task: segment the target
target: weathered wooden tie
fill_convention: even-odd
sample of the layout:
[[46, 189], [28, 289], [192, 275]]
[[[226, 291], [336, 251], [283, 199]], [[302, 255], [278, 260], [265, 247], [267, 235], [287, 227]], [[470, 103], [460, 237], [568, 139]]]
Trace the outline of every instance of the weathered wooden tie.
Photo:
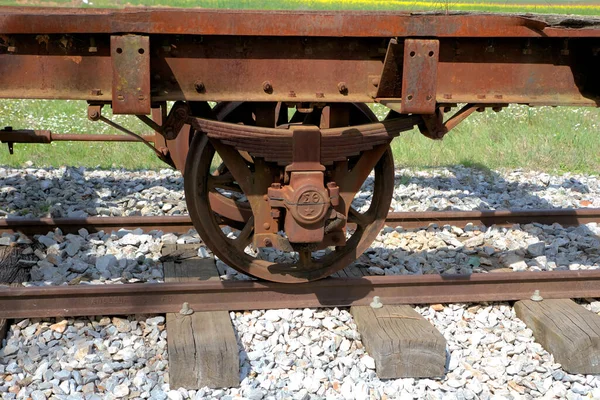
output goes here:
[[[10, 246], [0, 246], [0, 284], [5, 284], [17, 286], [22, 282], [28, 281], [29, 275], [28, 268], [27, 268], [19, 262], [22, 256], [22, 248]], [[2, 342], [8, 331], [10, 324], [8, 320], [4, 319], [0, 319], [0, 349], [2, 346]], [[27, 259], [28, 257], [22, 257]]]
[[600, 374], [600, 316], [591, 312], [569, 299], [546, 299], [542, 301], [525, 300], [517, 302], [514, 307], [516, 314], [533, 332], [535, 338], [549, 353], [553, 354], [555, 361], [561, 364], [565, 371], [575, 374]]
[[[228, 312], [224, 311], [211, 312], [173, 313], [168, 313], [166, 318], [169, 361], [169, 379], [171, 388], [196, 389], [207, 386], [213, 388], [239, 386], [239, 361], [237, 341]], [[182, 245], [163, 247], [163, 263], [166, 282], [174, 282], [219, 279], [213, 259], [201, 259], [196, 256], [198, 246]]]
[[413, 378], [428, 377], [439, 377], [445, 375], [446, 355], [446, 340], [437, 329], [409, 306], [384, 306], [380, 308], [374, 308], [367, 306], [352, 306], [350, 311], [353, 316], [368, 354], [374, 358], [378, 377], [384, 379], [409, 377]]

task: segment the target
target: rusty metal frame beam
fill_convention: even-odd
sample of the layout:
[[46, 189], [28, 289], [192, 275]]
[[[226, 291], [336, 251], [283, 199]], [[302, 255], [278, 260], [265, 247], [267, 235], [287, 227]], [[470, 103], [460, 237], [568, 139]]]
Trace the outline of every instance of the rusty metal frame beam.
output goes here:
[[[594, 50], [600, 46], [600, 39], [590, 38], [571, 39], [547, 38], [503, 38], [487, 39], [471, 37], [440, 38], [437, 71], [424, 72], [418, 67], [405, 62], [404, 45], [406, 38], [391, 39], [384, 36], [379, 38], [285, 37], [276, 38], [258, 37], [209, 36], [205, 37], [157, 35], [147, 36], [151, 50], [149, 73], [144, 72], [135, 77], [145, 84], [150, 78], [148, 90], [131, 79], [128, 86], [133, 103], [140, 102], [139, 96], [145, 96], [139, 105], [119, 109], [119, 93], [113, 101], [113, 75], [113, 62], [116, 56], [111, 51], [111, 37], [103, 34], [72, 34], [66, 43], [62, 35], [47, 35], [41, 43], [38, 35], [6, 35], [0, 40], [0, 98], [83, 99], [95, 103], [112, 101], [118, 112], [149, 113], [148, 102], [156, 103], [175, 100], [200, 101], [312, 102], [322, 103], [379, 101], [393, 108], [393, 103], [401, 103], [403, 92], [410, 88], [407, 76], [415, 82], [427, 83], [429, 91], [435, 88], [435, 103], [511, 104], [597, 106], [600, 98], [600, 77], [595, 73], [600, 67], [600, 55]], [[432, 107], [427, 107], [416, 112], [432, 112]], [[429, 96], [418, 91], [413, 96]]]
[[0, 14], [1, 33], [13, 34], [121, 33], [126, 32], [152, 34], [158, 33], [183, 35], [292, 36], [405, 37], [600, 37], [600, 19], [569, 16], [564, 17], [537, 15], [488, 14], [391, 12], [319, 11], [274, 11], [138, 8], [116, 10], [110, 9], [48, 8], [36, 7], [2, 7]]

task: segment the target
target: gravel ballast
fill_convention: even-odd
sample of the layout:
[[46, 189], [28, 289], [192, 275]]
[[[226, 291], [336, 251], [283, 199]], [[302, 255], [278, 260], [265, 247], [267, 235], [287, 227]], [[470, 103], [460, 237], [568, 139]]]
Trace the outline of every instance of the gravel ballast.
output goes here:
[[[373, 360], [365, 351], [349, 311], [342, 309], [274, 310], [230, 313], [240, 346], [240, 388], [190, 391], [169, 387], [165, 324], [162, 316], [101, 317], [69, 319], [29, 319], [14, 322], [0, 351], [0, 397], [9, 399], [196, 398], [300, 399], [321, 398], [359, 399], [426, 398], [433, 399], [600, 398], [600, 377], [566, 374], [534, 340], [531, 333], [516, 316], [508, 303], [434, 305], [415, 309], [434, 324], [448, 342], [447, 374], [437, 379], [404, 379], [381, 381], [376, 377]], [[384, 229], [370, 249], [355, 264], [369, 274], [487, 273], [494, 270], [521, 271], [596, 269], [600, 264], [600, 228], [594, 223], [575, 228], [532, 224], [505, 228], [431, 226], [425, 229]], [[180, 174], [170, 170], [144, 172], [118, 171], [89, 171], [74, 168], [13, 170], [0, 168], [0, 211], [4, 216], [67, 217], [126, 215], [174, 215], [186, 213]], [[559, 176], [523, 171], [494, 172], [461, 167], [416, 171], [398, 170], [393, 205], [394, 211], [455, 210], [523, 208], [600, 207], [600, 182], [596, 176], [570, 175]], [[202, 242], [194, 231], [181, 236], [159, 232], [121, 231], [90, 234], [83, 229], [76, 235], [63, 235], [60, 230], [32, 238], [16, 235], [0, 236], [0, 245], [18, 244], [31, 261], [31, 280], [25, 285], [96, 284], [163, 281], [160, 257], [163, 244]], [[249, 279], [218, 261], [217, 265], [224, 279]], [[600, 302], [584, 302], [585, 307], [600, 313]], [[368, 185], [360, 196], [367, 204], [370, 196]], [[200, 246], [199, 256], [211, 257], [210, 251]]]

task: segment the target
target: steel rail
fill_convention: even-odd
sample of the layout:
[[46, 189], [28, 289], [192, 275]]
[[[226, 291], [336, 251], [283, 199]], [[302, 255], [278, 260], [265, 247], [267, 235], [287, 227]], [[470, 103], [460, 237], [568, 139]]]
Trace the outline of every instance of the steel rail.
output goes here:
[[340, 307], [369, 304], [374, 296], [379, 296], [384, 304], [420, 304], [491, 301], [511, 301], [529, 298], [536, 289], [545, 298], [587, 298], [600, 297], [600, 270], [587, 271], [520, 272], [508, 273], [479, 273], [468, 275], [373, 276], [357, 278], [330, 278], [313, 282], [293, 285], [258, 281], [202, 281], [191, 283], [165, 283], [90, 285], [42, 287], [0, 287], [0, 318], [22, 318], [64, 316], [121, 315], [143, 313], [157, 313], [178, 312], [185, 301], [195, 311], [267, 309], [271, 308]]
[[515, 224], [522, 224], [537, 223], [547, 225], [558, 223], [564, 226], [576, 226], [593, 222], [600, 222], [600, 209], [590, 208], [581, 208], [577, 209], [543, 209], [521, 210], [499, 210], [465, 211], [413, 212], [407, 212], [389, 213], [385, 223], [390, 226], [401, 226], [405, 228], [416, 228], [426, 226], [433, 223], [440, 225], [446, 224], [463, 227], [469, 223], [476, 225], [490, 226], [494, 225], [503, 226], [511, 226]]
[[[389, 213], [385, 223], [389, 226], [411, 228], [425, 227], [434, 223], [440, 225], [448, 224], [463, 227], [467, 224], [490, 226], [492, 225], [507, 226], [530, 223], [550, 224], [558, 223], [564, 226], [576, 226], [592, 222], [600, 222], [600, 209], [583, 208], [577, 209], [520, 210], [476, 211], [402, 212]], [[184, 233], [194, 228], [188, 216], [137, 216], [133, 217], [99, 217], [77, 218], [10, 218], [0, 219], [0, 233], [21, 232], [25, 234], [44, 234], [53, 229], [59, 228], [65, 233], [76, 233], [79, 229], [84, 228], [91, 232], [125, 229], [161, 230], [165, 232]]]
[[10, 218], [0, 219], [0, 233], [20, 232], [29, 235], [44, 234], [54, 229], [59, 228], [65, 233], [77, 233], [78, 229], [85, 228], [89, 232], [108, 231], [122, 229], [132, 229], [140, 228], [145, 231], [156, 230], [162, 230], [163, 232], [184, 233], [193, 228], [192, 222], [188, 216], [136, 216], [132, 217], [98, 217], [76, 218]]

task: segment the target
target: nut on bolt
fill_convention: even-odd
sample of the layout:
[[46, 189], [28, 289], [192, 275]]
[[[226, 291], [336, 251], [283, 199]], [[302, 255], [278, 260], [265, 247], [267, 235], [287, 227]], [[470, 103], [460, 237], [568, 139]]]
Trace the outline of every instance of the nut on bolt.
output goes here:
[[198, 80], [194, 83], [194, 87], [196, 91], [196, 92], [200, 93], [204, 93], [205, 91], [205, 85], [202, 81]]
[[266, 80], [268, 81], [264, 81], [262, 85], [263, 91], [268, 94], [272, 94], [273, 92], [273, 87], [270, 81]]

